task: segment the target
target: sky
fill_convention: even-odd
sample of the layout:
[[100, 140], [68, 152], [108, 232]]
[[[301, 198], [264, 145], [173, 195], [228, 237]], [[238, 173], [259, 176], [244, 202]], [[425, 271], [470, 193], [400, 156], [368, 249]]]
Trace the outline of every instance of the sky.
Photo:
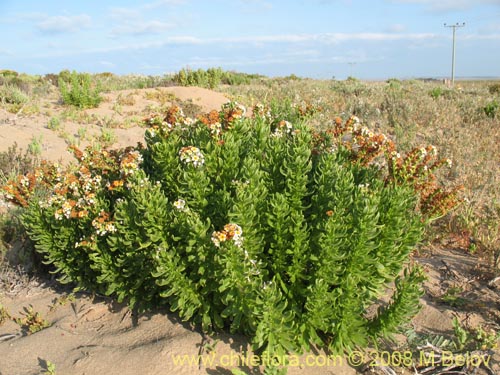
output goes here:
[[500, 77], [500, 0], [205, 0], [149, 0], [143, 1], [119, 0], [0, 0], [0, 69], [10, 69], [31, 74], [57, 73], [64, 69], [86, 72], [110, 72], [121, 74], [161, 75], [176, 72], [183, 68], [192, 69], [218, 67], [228, 70], [272, 76], [286, 76], [292, 74], [302, 77], [329, 79], [344, 79], [349, 76], [366, 79], [449, 77], [451, 73], [453, 29], [443, 25], [466, 24], [456, 28], [455, 77]]

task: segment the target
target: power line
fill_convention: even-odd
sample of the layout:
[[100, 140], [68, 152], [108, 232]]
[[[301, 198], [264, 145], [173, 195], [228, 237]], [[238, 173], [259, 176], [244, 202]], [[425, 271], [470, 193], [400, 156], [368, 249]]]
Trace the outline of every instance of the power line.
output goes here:
[[451, 83], [452, 87], [454, 85], [455, 69], [455, 39], [456, 29], [465, 26], [465, 21], [461, 24], [457, 22], [456, 24], [452, 25], [448, 25], [444, 22], [444, 27], [448, 27], [453, 29], [453, 38], [452, 57], [452, 64], [451, 79]]

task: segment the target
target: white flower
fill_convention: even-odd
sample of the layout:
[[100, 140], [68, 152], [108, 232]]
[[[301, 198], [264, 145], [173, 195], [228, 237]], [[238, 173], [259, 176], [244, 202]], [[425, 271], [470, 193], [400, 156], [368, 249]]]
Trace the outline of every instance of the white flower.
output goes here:
[[181, 199], [177, 199], [173, 204], [176, 209], [180, 211], [185, 211], [186, 207], [186, 203], [185, 200]]
[[427, 155], [427, 150], [423, 147], [422, 146], [419, 150], [420, 152], [420, 156], [422, 159], [426, 157], [425, 156]]

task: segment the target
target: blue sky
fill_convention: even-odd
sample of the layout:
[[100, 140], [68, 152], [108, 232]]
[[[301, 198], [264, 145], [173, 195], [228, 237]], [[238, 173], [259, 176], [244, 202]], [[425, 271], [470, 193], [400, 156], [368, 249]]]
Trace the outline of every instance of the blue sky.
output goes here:
[[44, 0], [0, 0], [0, 69], [10, 69], [33, 74], [56, 73], [63, 69], [92, 72], [110, 71], [119, 74], [133, 73], [151, 75], [174, 72], [188, 66], [193, 69], [213, 67], [272, 76], [295, 74], [302, 77], [343, 79], [350, 75], [363, 79], [374, 79], [449, 76], [451, 70], [452, 30], [442, 25], [466, 22], [465, 27], [456, 30], [456, 76], [500, 76], [500, 0], [287, 0], [148, 0], [144, 1], [92, 0], [66, 1]]

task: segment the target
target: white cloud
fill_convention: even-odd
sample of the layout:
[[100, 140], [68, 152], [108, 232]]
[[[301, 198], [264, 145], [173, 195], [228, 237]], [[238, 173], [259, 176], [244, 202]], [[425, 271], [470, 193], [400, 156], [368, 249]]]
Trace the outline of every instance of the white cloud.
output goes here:
[[154, 20], [153, 21], [143, 22], [137, 21], [127, 22], [120, 26], [113, 28], [110, 35], [114, 37], [121, 35], [136, 35], [157, 34], [172, 28], [176, 25], [155, 20]]
[[36, 26], [40, 31], [47, 33], [59, 33], [76, 32], [82, 29], [90, 27], [91, 23], [91, 17], [85, 14], [80, 15], [70, 16], [49, 16], [37, 23]]
[[460, 39], [467, 40], [500, 40], [500, 34], [496, 33], [498, 34], [472, 34], [461, 36]]
[[0, 49], [0, 55], [9, 56], [14, 56], [14, 55], [11, 51], [3, 49]]
[[110, 9], [110, 14], [111, 18], [121, 20], [131, 20], [136, 19], [141, 17], [141, 15], [139, 11], [129, 8], [114, 7]]
[[201, 39], [197, 38], [183, 37], [185, 39], [179, 41], [189, 44], [206, 44], [229, 43], [256, 43], [260, 44], [267, 43], [291, 43], [314, 42], [329, 44], [333, 44], [350, 41], [386, 41], [409, 40], [422, 40], [435, 38], [438, 35], [431, 33], [409, 33], [405, 34], [383, 33], [324, 33], [320, 34], [285, 34], [258, 36], [236, 37], [213, 38]]
[[263, 10], [267, 11], [273, 9], [273, 5], [271, 2], [264, 0], [239, 0], [240, 5], [245, 13], [253, 13], [257, 11], [259, 12]]
[[435, 12], [442, 12], [461, 11], [481, 5], [488, 5], [488, 4], [500, 6], [500, 0], [390, 0], [396, 3], [401, 3], [420, 4], [425, 5], [427, 10]]
[[157, 1], [145, 4], [141, 7], [144, 9], [153, 9], [164, 6], [176, 5], [180, 5], [186, 3], [186, 0], [159, 0]]
[[405, 31], [406, 30], [406, 26], [401, 24], [393, 24], [386, 28], [386, 30], [387, 32], [392, 33], [401, 33]]
[[144, 50], [152, 48], [160, 48], [173, 45], [219, 45], [236, 44], [242, 46], [246, 46], [249, 44], [258, 44], [263, 45], [276, 43], [288, 45], [292, 48], [296, 48], [295, 45], [300, 44], [300, 49], [309, 49], [316, 48], [311, 44], [328, 45], [354, 41], [375, 42], [402, 41], [426, 41], [439, 39], [439, 35], [430, 33], [412, 34], [376, 33], [325, 33], [323, 34], [289, 34], [258, 36], [211, 38], [200, 38], [192, 36], [182, 36], [166, 37], [156, 41], [122, 44], [109, 47], [94, 48], [73, 50], [69, 49], [51, 51], [32, 57], [57, 57], [86, 54], [115, 52], [122, 51]]
[[100, 65], [111, 68], [116, 67], [116, 64], [113, 63], [108, 61], [99, 61]]

